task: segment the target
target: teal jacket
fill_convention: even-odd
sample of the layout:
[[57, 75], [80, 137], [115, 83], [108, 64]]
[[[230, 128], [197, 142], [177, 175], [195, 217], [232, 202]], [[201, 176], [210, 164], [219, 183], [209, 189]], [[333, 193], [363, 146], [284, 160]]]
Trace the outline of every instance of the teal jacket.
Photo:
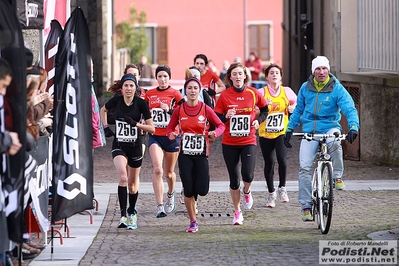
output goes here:
[[287, 131], [294, 131], [297, 126], [302, 125], [302, 132], [307, 133], [313, 133], [322, 134], [333, 128], [339, 128], [342, 132], [342, 128], [340, 124], [341, 116], [341, 110], [347, 119], [348, 123], [348, 130], [359, 130], [359, 120], [358, 113], [355, 107], [352, 97], [334, 75], [330, 74], [330, 81], [321, 91], [317, 91], [314, 84], [314, 75], [310, 75], [307, 81], [303, 83], [298, 93], [297, 104], [289, 120]]

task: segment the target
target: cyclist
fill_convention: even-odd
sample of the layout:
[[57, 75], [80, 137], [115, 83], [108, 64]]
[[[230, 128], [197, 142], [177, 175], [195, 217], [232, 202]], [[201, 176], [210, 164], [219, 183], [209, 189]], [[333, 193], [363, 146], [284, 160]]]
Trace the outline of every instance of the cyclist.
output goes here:
[[[349, 131], [346, 139], [351, 143], [356, 139], [359, 127], [359, 120], [358, 113], [354, 105], [353, 99], [336, 77], [330, 73], [330, 67], [329, 60], [324, 56], [317, 56], [312, 62], [312, 72], [307, 81], [303, 83], [298, 93], [296, 108], [290, 118], [285, 136], [285, 145], [291, 149], [290, 139], [295, 128], [301, 124], [303, 133], [326, 134], [331, 134], [335, 132], [341, 132], [342, 128], [340, 124], [341, 116], [340, 111], [347, 117]], [[300, 148], [299, 160], [300, 166], [298, 178], [298, 184], [299, 188], [298, 199], [302, 207], [302, 221], [313, 221], [311, 192], [312, 188], [311, 180], [312, 178], [312, 165], [314, 157], [317, 151], [318, 143], [314, 141], [310, 141], [302, 140]], [[328, 138], [327, 142], [334, 146], [330, 147], [333, 166], [333, 177], [336, 189], [341, 190], [345, 188], [342, 178], [344, 167], [341, 143]]]

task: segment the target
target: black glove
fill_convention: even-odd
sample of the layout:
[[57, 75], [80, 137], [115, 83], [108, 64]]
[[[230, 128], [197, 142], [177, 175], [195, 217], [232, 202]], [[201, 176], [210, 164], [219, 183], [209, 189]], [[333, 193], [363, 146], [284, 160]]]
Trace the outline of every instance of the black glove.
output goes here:
[[124, 121], [134, 127], [136, 126], [137, 122], [132, 119], [131, 117], [127, 116], [125, 116], [124, 119]]
[[114, 136], [115, 135], [114, 133], [109, 127], [105, 127], [104, 130], [105, 137], [109, 138], [110, 137]]
[[211, 97], [212, 95], [212, 97], [216, 95], [216, 91], [212, 89], [208, 89], [207, 92]]
[[348, 141], [348, 142], [352, 144], [356, 138], [358, 134], [359, 133], [355, 130], [350, 130], [347, 135], [346, 138]]
[[284, 143], [287, 148], [292, 148], [292, 145], [290, 143], [291, 135], [292, 137], [292, 132], [289, 132], [287, 131], [284, 137]]

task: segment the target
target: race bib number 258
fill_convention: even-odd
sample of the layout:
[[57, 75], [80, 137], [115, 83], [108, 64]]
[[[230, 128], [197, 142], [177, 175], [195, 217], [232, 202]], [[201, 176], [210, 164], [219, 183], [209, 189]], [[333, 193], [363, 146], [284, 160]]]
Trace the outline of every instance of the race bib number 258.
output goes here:
[[230, 135], [239, 137], [242, 136], [249, 136], [250, 134], [250, 115], [235, 115], [230, 118]]

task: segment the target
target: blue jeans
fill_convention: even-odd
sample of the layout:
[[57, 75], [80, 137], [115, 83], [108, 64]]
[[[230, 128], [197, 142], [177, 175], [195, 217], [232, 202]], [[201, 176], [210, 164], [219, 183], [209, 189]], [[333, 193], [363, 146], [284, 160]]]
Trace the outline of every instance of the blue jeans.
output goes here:
[[[300, 148], [299, 160], [300, 166], [298, 178], [298, 184], [299, 188], [298, 199], [299, 203], [302, 205], [302, 209], [311, 208], [313, 203], [311, 198], [312, 188], [312, 168], [315, 155], [317, 151], [318, 146], [318, 142], [312, 141], [302, 140]], [[344, 170], [342, 148], [340, 141], [334, 141], [334, 138], [328, 138], [327, 141], [329, 149], [332, 160], [333, 170], [333, 176], [334, 180], [338, 178], [342, 178], [343, 170]], [[331, 134], [335, 132], [340, 132], [340, 129], [334, 128], [329, 130], [326, 134]]]

